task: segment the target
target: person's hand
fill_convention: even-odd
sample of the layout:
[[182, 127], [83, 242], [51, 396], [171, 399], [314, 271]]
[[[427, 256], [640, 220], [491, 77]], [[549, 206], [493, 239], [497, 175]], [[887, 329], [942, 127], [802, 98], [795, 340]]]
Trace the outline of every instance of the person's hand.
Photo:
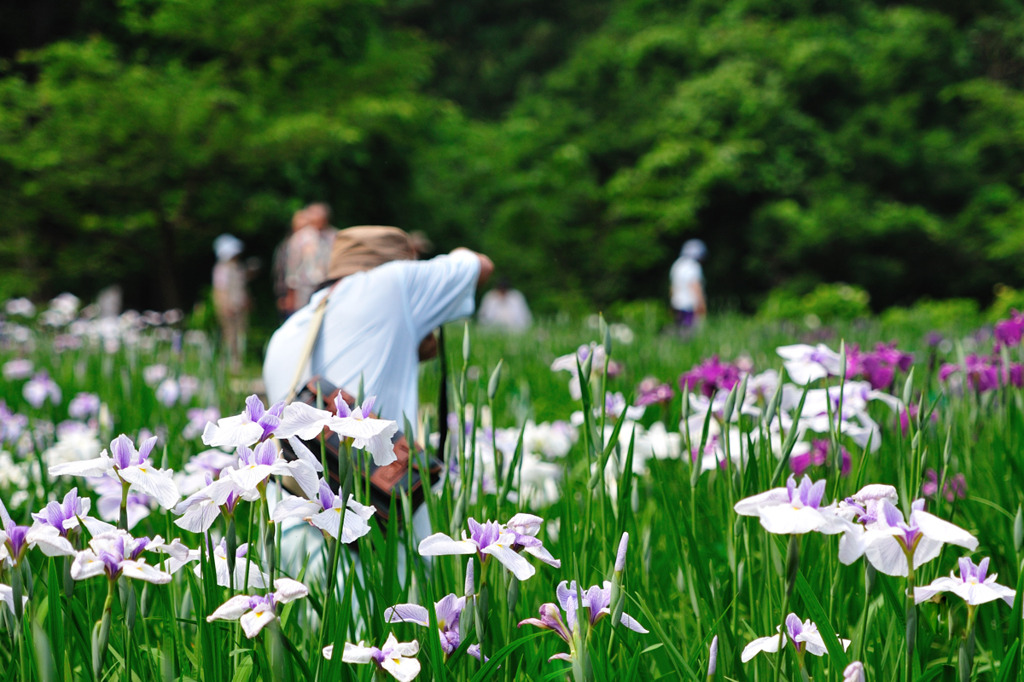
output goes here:
[[493, 273], [494, 269], [493, 261], [487, 256], [481, 253], [473, 251], [465, 247], [457, 247], [450, 253], [455, 253], [463, 251], [473, 254], [480, 260], [480, 270], [477, 282], [477, 289], [481, 288], [487, 281]]
[[438, 341], [435, 333], [432, 332], [422, 339], [418, 348], [418, 357], [421, 362], [435, 358], [438, 354]]

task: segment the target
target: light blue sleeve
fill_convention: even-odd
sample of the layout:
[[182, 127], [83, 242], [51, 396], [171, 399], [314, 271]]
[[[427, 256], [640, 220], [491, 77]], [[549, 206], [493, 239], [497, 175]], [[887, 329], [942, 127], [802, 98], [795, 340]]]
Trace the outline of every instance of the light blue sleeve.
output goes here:
[[468, 251], [459, 251], [452, 254], [439, 256], [427, 261], [409, 262], [405, 270], [405, 285], [410, 323], [417, 338], [422, 338], [430, 331], [447, 322], [472, 315], [475, 307], [474, 297], [480, 269], [479, 257]]

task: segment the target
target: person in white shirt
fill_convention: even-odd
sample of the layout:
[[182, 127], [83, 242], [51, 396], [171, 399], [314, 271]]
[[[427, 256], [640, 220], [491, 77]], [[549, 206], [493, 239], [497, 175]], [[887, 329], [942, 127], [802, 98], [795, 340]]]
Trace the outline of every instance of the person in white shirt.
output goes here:
[[525, 298], [521, 292], [510, 287], [508, 281], [502, 278], [496, 288], [491, 290], [482, 298], [478, 313], [478, 321], [481, 326], [488, 326], [502, 329], [513, 332], [523, 332], [532, 325], [532, 316]]
[[313, 295], [309, 303], [289, 317], [271, 338], [264, 361], [263, 376], [268, 399], [272, 402], [283, 400], [290, 389], [318, 302], [329, 294], [323, 323], [301, 383], [316, 375], [356, 396], [361, 386], [365, 396], [376, 396], [374, 410], [382, 418], [396, 421], [402, 429], [406, 419], [415, 427], [417, 422], [419, 361], [433, 356], [433, 330], [450, 321], [473, 315], [476, 289], [489, 278], [494, 266], [488, 257], [463, 248], [420, 262], [410, 235], [395, 227], [362, 226], [339, 231], [333, 243], [326, 283]]
[[706, 257], [706, 247], [703, 241], [695, 238], [684, 243], [679, 257], [674, 263], [670, 271], [671, 293], [671, 306], [674, 312], [677, 329], [684, 333], [703, 320], [706, 315], [706, 306], [703, 282], [703, 274], [700, 262]]

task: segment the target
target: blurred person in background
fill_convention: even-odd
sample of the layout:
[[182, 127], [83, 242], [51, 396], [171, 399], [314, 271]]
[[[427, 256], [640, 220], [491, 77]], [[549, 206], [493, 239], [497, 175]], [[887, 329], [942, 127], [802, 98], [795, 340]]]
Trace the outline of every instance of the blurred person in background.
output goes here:
[[214, 249], [217, 260], [212, 272], [213, 290], [213, 305], [221, 330], [222, 343], [225, 349], [231, 371], [237, 372], [240, 368], [249, 311], [250, 301], [246, 286], [250, 273], [241, 260], [244, 245], [239, 239], [229, 234], [222, 234], [214, 240]]
[[698, 239], [690, 239], [683, 244], [679, 257], [673, 264], [670, 271], [670, 305], [673, 310], [677, 332], [685, 336], [696, 326], [702, 323], [706, 315], [706, 306], [703, 273], [701, 263], [706, 256], [707, 251], [705, 243]]
[[277, 308], [282, 320], [287, 318], [296, 310], [294, 290], [290, 288], [289, 283], [291, 277], [289, 271], [289, 247], [292, 237], [302, 228], [306, 225], [305, 209], [300, 209], [293, 214], [290, 229], [287, 236], [283, 239], [274, 251], [272, 267], [273, 271], [274, 289]]
[[274, 264], [275, 294], [277, 298], [277, 306], [282, 318], [286, 318], [307, 303], [319, 284], [325, 279], [331, 245], [338, 230], [330, 225], [330, 206], [325, 203], [319, 202], [308, 205], [294, 214], [292, 220], [292, 233], [275, 251]]
[[503, 329], [512, 332], [523, 332], [532, 325], [532, 316], [525, 298], [521, 292], [510, 287], [508, 279], [503, 277], [499, 281], [497, 287], [487, 292], [482, 299], [478, 313], [479, 325]]

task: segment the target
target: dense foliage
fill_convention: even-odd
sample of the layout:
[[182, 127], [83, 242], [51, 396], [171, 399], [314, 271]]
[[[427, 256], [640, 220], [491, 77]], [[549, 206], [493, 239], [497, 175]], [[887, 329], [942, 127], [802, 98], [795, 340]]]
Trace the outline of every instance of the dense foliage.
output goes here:
[[0, 65], [0, 294], [93, 291], [115, 278], [129, 285], [134, 304], [189, 302], [206, 282], [211, 238], [225, 229], [239, 234], [265, 259], [284, 233], [291, 209], [318, 197], [336, 206], [335, 224], [390, 223], [427, 230], [442, 249], [463, 242], [491, 252], [500, 266], [541, 308], [665, 295], [667, 269], [684, 238], [697, 235], [709, 243], [708, 287], [717, 301], [752, 307], [773, 286], [805, 295], [819, 282], [843, 281], [864, 287], [876, 309], [922, 296], [988, 299], [996, 282], [1019, 285], [1022, 270], [1024, 59], [1020, 3], [913, 3], [734, 0], [727, 1], [455, 2], [303, 0], [297, 3], [86, 1], [65, 7], [41, 34], [39, 11], [11, 21], [24, 29], [5, 44], [23, 48]]
[[[1024, 673], [1020, 590], [1024, 589], [1023, 437], [1024, 431], [1024, 313], [981, 328], [969, 312], [935, 326], [939, 310], [903, 311], [903, 320], [865, 319], [819, 328], [808, 338], [794, 326], [718, 315], [686, 341], [660, 332], [655, 314], [543, 324], [522, 336], [469, 327], [465, 339], [447, 346], [452, 401], [447, 446], [435, 450], [437, 363], [423, 366], [421, 428], [426, 451], [444, 459], [443, 477], [424, 501], [432, 529], [418, 537], [395, 522], [400, 499], [386, 524], [365, 523], [364, 508], [326, 491], [306, 459], [285, 463], [275, 446], [294, 425], [312, 423], [296, 405], [263, 406], [247, 381], [225, 377], [226, 361], [200, 332], [181, 332], [179, 313], [98, 318], [65, 295], [38, 314], [26, 300], [7, 302], [0, 335], [0, 680], [390, 680], [473, 680], [571, 679], [575, 682], [651, 680], [1012, 680]], [[771, 654], [782, 619], [809, 622], [782, 654]], [[343, 488], [369, 503], [358, 473]], [[277, 483], [292, 479], [305, 492], [292, 498]], [[489, 537], [475, 522], [509, 522]], [[355, 437], [349, 455], [373, 448]], [[897, 565], [904, 554], [915, 558], [910, 573]]]

